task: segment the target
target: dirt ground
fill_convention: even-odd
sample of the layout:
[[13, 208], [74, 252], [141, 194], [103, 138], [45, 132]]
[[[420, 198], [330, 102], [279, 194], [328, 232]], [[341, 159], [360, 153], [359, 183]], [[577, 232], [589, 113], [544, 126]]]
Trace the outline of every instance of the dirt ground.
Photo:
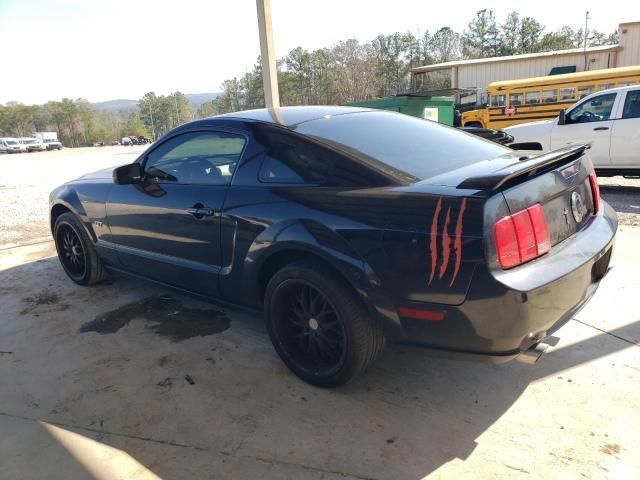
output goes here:
[[[630, 479], [640, 478], [640, 308], [636, 300], [640, 290], [640, 228], [625, 224], [619, 230], [612, 269], [587, 307], [556, 333], [557, 343], [536, 366], [516, 362], [495, 366], [432, 358], [421, 352], [390, 346], [368, 374], [356, 382], [338, 390], [321, 390], [302, 383], [286, 369], [272, 349], [260, 316], [206, 303], [149, 283], [117, 276], [94, 288], [80, 288], [67, 279], [47, 238], [46, 199], [52, 186], [88, 171], [131, 161], [137, 148], [112, 147], [0, 157], [3, 172], [0, 202], [0, 379], [0, 479], [158, 478], [429, 479], [471, 478]], [[618, 210], [639, 208], [640, 184], [626, 185], [614, 203]]]

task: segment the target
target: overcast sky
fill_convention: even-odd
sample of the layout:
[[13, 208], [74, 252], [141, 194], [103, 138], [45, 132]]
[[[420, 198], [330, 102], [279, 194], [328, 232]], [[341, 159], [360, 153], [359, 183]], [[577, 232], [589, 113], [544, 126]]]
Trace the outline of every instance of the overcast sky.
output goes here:
[[[39, 103], [64, 97], [81, 97], [93, 102], [119, 98], [137, 99], [150, 90], [163, 94], [178, 90], [184, 93], [217, 92], [223, 80], [241, 75], [252, 67], [259, 53], [255, 0], [181, 0], [177, 1], [113, 0], [0, 0], [0, 49], [3, 57], [0, 70], [0, 103], [11, 101]], [[298, 45], [308, 49], [329, 46], [348, 37], [366, 41], [381, 33], [434, 31], [445, 25], [461, 32], [483, 4], [477, 0], [457, 0], [453, 2], [436, 2], [424, 0], [271, 0], [276, 56], [281, 58]], [[609, 33], [616, 30], [618, 23], [640, 20], [640, 1], [610, 2], [587, 0], [580, 2], [491, 0], [484, 3], [495, 11], [499, 22], [514, 8], [523, 16], [535, 16], [550, 32], [566, 24], [576, 29], [583, 27], [585, 10], [591, 11], [590, 27]], [[612, 8], [618, 2], [621, 8]]]

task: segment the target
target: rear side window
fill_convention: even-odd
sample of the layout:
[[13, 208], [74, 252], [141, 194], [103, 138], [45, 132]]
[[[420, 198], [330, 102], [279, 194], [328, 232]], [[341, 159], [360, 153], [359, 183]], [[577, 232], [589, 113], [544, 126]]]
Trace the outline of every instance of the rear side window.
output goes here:
[[640, 90], [627, 92], [623, 112], [622, 119], [636, 118], [640, 118]]
[[264, 183], [291, 184], [301, 184], [336, 187], [371, 186], [377, 186], [390, 183], [387, 179], [354, 160], [346, 157], [329, 148], [324, 147], [296, 136], [275, 131], [260, 132], [258, 140], [265, 148], [259, 173], [259, 180]]
[[261, 181], [271, 183], [303, 184], [307, 183], [316, 184], [323, 184], [332, 174], [335, 166], [334, 160], [327, 155], [323, 155], [320, 149], [307, 143], [282, 137], [277, 139], [273, 139], [269, 149], [264, 155], [259, 175]]
[[546, 103], [553, 103], [557, 102], [557, 90], [553, 89], [551, 90], [544, 90], [543, 93], [543, 102]]
[[513, 93], [509, 94], [509, 104], [512, 105], [522, 105], [523, 101], [523, 94], [521, 93]]
[[528, 104], [538, 104], [540, 99], [540, 92], [536, 91], [531, 91], [533, 92], [526, 92], [525, 95], [525, 103]]
[[578, 98], [582, 98], [594, 92], [594, 87], [593, 85], [590, 85], [586, 86], [582, 86], [578, 87]]
[[499, 145], [439, 124], [406, 115], [380, 111], [373, 111], [325, 117], [300, 124], [296, 127], [296, 131], [322, 140], [360, 159], [362, 163], [386, 175], [408, 181], [430, 178], [480, 161], [494, 158], [512, 151]]
[[565, 88], [561, 88], [560, 91], [560, 100], [563, 101], [570, 100], [574, 100], [575, 98], [576, 91], [575, 87], [569, 87]]

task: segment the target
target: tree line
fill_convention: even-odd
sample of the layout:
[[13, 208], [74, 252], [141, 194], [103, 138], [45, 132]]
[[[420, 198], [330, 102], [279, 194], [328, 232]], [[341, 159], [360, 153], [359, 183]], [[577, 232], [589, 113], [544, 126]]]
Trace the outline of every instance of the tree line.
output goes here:
[[[539, 21], [531, 17], [522, 17], [514, 10], [500, 23], [491, 9], [481, 9], [461, 34], [446, 26], [434, 32], [380, 34], [369, 42], [347, 39], [327, 48], [307, 50], [299, 46], [277, 61], [281, 105], [340, 104], [403, 93], [410, 89], [410, 69], [419, 66], [456, 60], [540, 52], [583, 47], [585, 42], [585, 30], [566, 26], [548, 33]], [[264, 107], [261, 64], [259, 57], [252, 69], [241, 76], [225, 80], [222, 84], [222, 93], [216, 99], [193, 108], [184, 94], [177, 92], [164, 96], [149, 92], [138, 100], [138, 111], [96, 111], [85, 99], [50, 101], [43, 105], [25, 105], [14, 102], [0, 106], [0, 136], [25, 137], [36, 131], [56, 131], [63, 144], [70, 147], [87, 145], [96, 142], [111, 143], [129, 135], [157, 138], [176, 126], [189, 120], [239, 110]], [[588, 47], [617, 43], [617, 31], [609, 35], [590, 29], [586, 36]], [[431, 88], [445, 88], [449, 86], [449, 76], [435, 74], [429, 79]]]
[[[343, 104], [350, 101], [359, 101], [402, 93], [410, 90], [410, 70], [414, 67], [457, 60], [542, 52], [583, 47], [585, 43], [585, 31], [565, 26], [553, 32], [546, 32], [544, 26], [533, 17], [522, 17], [514, 10], [500, 23], [491, 9], [479, 10], [463, 32], [459, 33], [446, 26], [434, 32], [426, 31], [420, 34], [410, 32], [379, 35], [369, 42], [362, 43], [354, 39], [342, 41], [330, 48], [323, 48], [311, 51], [298, 47], [278, 61], [278, 80], [281, 105], [327, 104]], [[259, 57], [252, 71], [222, 82], [222, 95], [200, 109], [201, 113], [214, 114], [264, 106], [260, 61]], [[594, 30], [588, 30], [586, 37], [587, 46], [597, 46], [618, 43], [618, 31], [608, 35]], [[449, 88], [450, 77], [436, 71], [429, 80], [430, 88]]]

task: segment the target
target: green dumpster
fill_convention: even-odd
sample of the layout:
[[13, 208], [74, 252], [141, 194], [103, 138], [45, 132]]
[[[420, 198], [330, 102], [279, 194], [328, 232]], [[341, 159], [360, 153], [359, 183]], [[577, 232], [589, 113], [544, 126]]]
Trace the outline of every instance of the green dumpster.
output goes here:
[[356, 106], [393, 111], [425, 119], [439, 122], [446, 125], [453, 126], [454, 120], [454, 114], [455, 102], [454, 97], [414, 95], [408, 94], [382, 98], [365, 101], [347, 103], [348, 106]]

